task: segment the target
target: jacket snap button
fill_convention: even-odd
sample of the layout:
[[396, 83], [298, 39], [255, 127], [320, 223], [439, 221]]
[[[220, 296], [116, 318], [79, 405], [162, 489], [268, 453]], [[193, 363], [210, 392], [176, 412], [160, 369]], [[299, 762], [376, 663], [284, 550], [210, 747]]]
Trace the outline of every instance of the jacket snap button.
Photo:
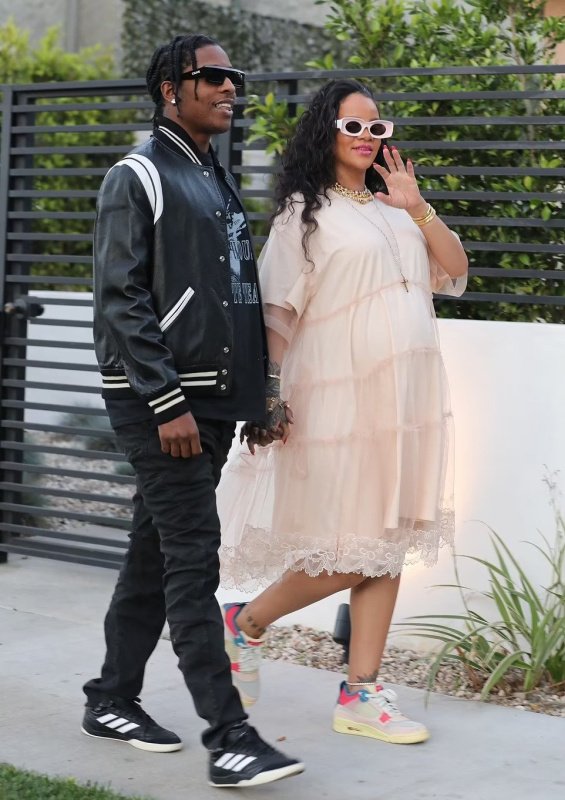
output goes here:
[[215, 213], [216, 217], [221, 217], [221, 211], [217, 210]]
[[219, 258], [219, 261], [223, 263], [224, 261], [225, 263], [225, 256], [221, 255]]
[[223, 352], [226, 353], [226, 354], [230, 352], [230, 348], [227, 346], [223, 348]]
[[223, 375], [227, 375], [227, 369], [222, 369], [221, 374]]
[[209, 177], [209, 172], [207, 171], [203, 171], [203, 176], [205, 177]]
[[227, 307], [228, 305], [228, 301], [224, 300], [222, 303], [223, 307]]
[[224, 384], [223, 383], [220, 387], [221, 391], [225, 391], [226, 389], [226, 385]]

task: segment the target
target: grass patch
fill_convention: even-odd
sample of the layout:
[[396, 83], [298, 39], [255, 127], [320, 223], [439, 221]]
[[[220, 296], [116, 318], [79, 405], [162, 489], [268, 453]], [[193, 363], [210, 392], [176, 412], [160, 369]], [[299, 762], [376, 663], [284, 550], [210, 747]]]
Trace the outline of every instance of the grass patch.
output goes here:
[[20, 770], [6, 764], [0, 764], [0, 800], [150, 800], [150, 798], [135, 797], [122, 795], [92, 784], [81, 786], [72, 778], [50, 778], [34, 773]]

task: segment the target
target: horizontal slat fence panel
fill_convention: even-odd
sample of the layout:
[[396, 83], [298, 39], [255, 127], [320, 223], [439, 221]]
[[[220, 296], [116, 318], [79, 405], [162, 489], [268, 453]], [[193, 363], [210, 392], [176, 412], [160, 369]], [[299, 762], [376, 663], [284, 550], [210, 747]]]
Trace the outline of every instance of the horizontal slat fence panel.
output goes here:
[[[97, 191], [106, 170], [149, 133], [152, 109], [141, 80], [2, 87], [0, 189], [0, 310], [21, 298], [36, 298], [44, 314], [28, 320], [6, 315], [0, 345], [0, 553], [19, 553], [114, 568], [120, 565], [130, 525], [130, 498], [136, 482], [118, 449], [99, 396], [100, 385], [92, 340], [92, 287], [91, 244]], [[551, 321], [565, 321], [564, 227], [565, 175], [565, 88], [539, 89], [543, 77], [563, 72], [563, 67], [543, 65], [524, 67], [464, 67], [258, 74], [248, 76], [247, 97], [238, 97], [233, 132], [218, 139], [219, 156], [240, 182], [258, 247], [265, 241], [278, 162], [265, 153], [266, 141], [246, 141], [255, 120], [245, 112], [251, 94], [263, 96], [270, 91], [294, 113], [328, 77], [355, 77], [370, 82], [379, 104], [396, 122], [394, 142], [413, 158], [425, 195], [462, 238], [471, 260], [469, 291], [459, 301], [441, 299], [438, 305], [444, 313], [468, 317], [473, 309], [532, 309], [532, 314], [551, 314]], [[436, 81], [451, 77], [459, 82], [453, 92]], [[532, 155], [527, 165], [520, 160], [525, 152]], [[413, 82], [426, 79], [424, 90]], [[479, 82], [487, 76], [491, 90]]]

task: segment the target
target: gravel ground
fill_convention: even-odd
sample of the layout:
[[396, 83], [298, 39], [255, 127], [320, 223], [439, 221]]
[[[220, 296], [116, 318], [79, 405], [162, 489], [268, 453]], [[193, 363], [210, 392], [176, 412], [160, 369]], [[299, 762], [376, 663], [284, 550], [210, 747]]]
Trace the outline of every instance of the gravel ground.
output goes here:
[[[96, 479], [71, 478], [55, 474], [35, 474], [33, 478], [35, 486], [53, 489], [80, 492], [87, 494], [102, 494], [128, 499], [132, 496], [133, 486], [127, 484], [115, 483], [112, 479], [125, 465], [117, 461], [108, 459], [92, 459], [71, 455], [40, 452], [40, 463], [45, 466], [63, 469], [97, 473], [108, 475], [108, 482]], [[71, 497], [42, 495], [42, 505], [72, 512], [89, 513], [108, 517], [108, 526], [114, 518], [128, 519], [131, 515], [130, 505], [116, 505], [98, 501], [87, 501]], [[34, 432], [29, 440], [36, 444], [43, 444], [53, 447], [74, 449], [80, 452], [88, 444], [82, 439], [76, 439], [45, 432]], [[89, 521], [84, 522], [63, 517], [43, 517], [41, 526], [61, 530], [81, 530], [90, 525]], [[37, 516], [41, 518], [41, 511], [39, 507]]]
[[[282, 659], [293, 663], [341, 673], [347, 670], [342, 663], [343, 648], [334, 642], [330, 633], [298, 625], [288, 627], [274, 626], [268, 631], [264, 654], [266, 658], [274, 660]], [[430, 657], [408, 650], [389, 646], [384, 655], [379, 678], [383, 683], [390, 683], [425, 689], [427, 685]], [[488, 702], [551, 715], [565, 717], [565, 687], [557, 695], [554, 689], [539, 689], [526, 695], [522, 692], [505, 693], [501, 691], [492, 695]], [[453, 663], [440, 668], [434, 690], [440, 693], [479, 701], [480, 695], [470, 684], [463, 669], [459, 664]]]
[[[265, 650], [265, 658], [286, 660], [293, 663], [343, 673], [345, 668], [342, 663], [343, 649], [333, 641], [330, 633], [298, 625], [290, 627], [273, 626], [269, 632]], [[94, 460], [59, 454], [41, 454], [41, 463], [55, 467], [108, 474], [109, 481], [77, 479], [54, 475], [41, 475], [36, 482], [45, 487], [111, 495], [123, 498], [131, 497], [133, 486], [112, 483], [112, 477], [116, 472], [117, 462], [109, 460]], [[418, 688], [426, 688], [430, 657], [412, 651], [393, 647], [387, 648], [382, 664], [380, 677], [381, 681]], [[526, 695], [522, 692], [506, 693], [502, 690], [492, 695], [488, 701], [515, 708], [565, 717], [565, 686], [558, 695], [551, 689], [539, 689]], [[460, 664], [453, 663], [445, 666], [439, 671], [434, 690], [441, 693], [476, 700], [481, 699]], [[111, 505], [63, 497], [45, 497], [45, 504], [69, 511], [78, 511], [108, 516], [110, 525], [112, 517], [128, 518], [130, 514], [129, 506]], [[58, 447], [76, 447], [76, 441], [49, 433], [34, 433], [31, 441]], [[78, 531], [90, 523], [62, 518], [44, 518], [43, 522], [45, 527]]]

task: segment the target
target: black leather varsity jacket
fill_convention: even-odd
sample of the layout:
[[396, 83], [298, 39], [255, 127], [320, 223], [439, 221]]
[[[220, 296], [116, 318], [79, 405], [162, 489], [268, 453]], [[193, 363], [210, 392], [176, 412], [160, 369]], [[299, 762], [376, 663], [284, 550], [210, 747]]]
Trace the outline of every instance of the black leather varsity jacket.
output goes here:
[[[149, 404], [159, 425], [189, 410], [190, 395], [225, 395], [231, 393], [234, 339], [229, 249], [224, 203], [214, 168], [201, 163], [198, 152], [175, 132], [175, 126], [161, 125], [147, 143], [140, 145], [109, 170], [99, 191], [94, 238], [94, 329], [95, 349], [102, 377], [103, 398], [131, 397], [135, 393]], [[230, 188], [237, 194], [237, 187], [231, 175], [219, 168]], [[220, 166], [211, 150], [214, 165]]]

